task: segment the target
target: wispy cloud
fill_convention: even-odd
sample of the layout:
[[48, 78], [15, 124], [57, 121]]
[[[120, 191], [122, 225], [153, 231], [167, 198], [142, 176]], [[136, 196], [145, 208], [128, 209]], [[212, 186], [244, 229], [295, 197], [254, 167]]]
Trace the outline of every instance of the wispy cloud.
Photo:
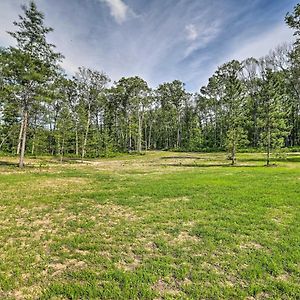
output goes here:
[[185, 29], [187, 34], [187, 38], [189, 41], [193, 41], [197, 39], [198, 36], [198, 32], [195, 25], [193, 24], [189, 24], [185, 26]]
[[[283, 42], [291, 40], [293, 34], [285, 25], [283, 19], [286, 12], [291, 10], [298, 0], [281, 1], [253, 0], [243, 0], [243, 5], [237, 0], [216, 1], [206, 0], [78, 0], [72, 0], [72, 10], [70, 10], [70, 0], [36, 0], [39, 9], [45, 13], [45, 24], [54, 28], [54, 32], [49, 35], [49, 41], [57, 46], [57, 50], [64, 54], [66, 58], [63, 65], [70, 76], [80, 66], [85, 66], [106, 72], [114, 82], [123, 76], [142, 76], [152, 88], [163, 82], [179, 79], [185, 82], [189, 91], [196, 91], [201, 85], [206, 84], [208, 78], [219, 65], [232, 58], [241, 59], [251, 56], [259, 56], [267, 54], [270, 49]], [[14, 29], [13, 23], [21, 12], [20, 5], [30, 0], [0, 0], [0, 46], [7, 46], [13, 41], [5, 31]]]
[[221, 20], [218, 21], [209, 25], [205, 23], [206, 24], [199, 24], [198, 28], [195, 27], [195, 25], [190, 25], [186, 26], [186, 30], [189, 30], [188, 35], [187, 37], [189, 41], [192, 41], [192, 44], [189, 45], [185, 52], [184, 57], [187, 57], [195, 51], [202, 48], [207, 47], [209, 43], [216, 39], [221, 31], [221, 25], [220, 27]]
[[111, 16], [114, 18], [117, 23], [121, 24], [126, 21], [130, 14], [133, 14], [133, 11], [121, 0], [100, 0], [101, 2], [105, 2], [108, 7], [109, 7]]
[[291, 29], [289, 29], [282, 21], [274, 26], [270, 29], [260, 34], [255, 36], [245, 37], [240, 36], [238, 40], [233, 43], [232, 53], [228, 56], [227, 60], [232, 59], [242, 60], [251, 57], [259, 58], [263, 56], [268, 54], [269, 51], [273, 49], [281, 43], [286, 42], [291, 44], [294, 40]]

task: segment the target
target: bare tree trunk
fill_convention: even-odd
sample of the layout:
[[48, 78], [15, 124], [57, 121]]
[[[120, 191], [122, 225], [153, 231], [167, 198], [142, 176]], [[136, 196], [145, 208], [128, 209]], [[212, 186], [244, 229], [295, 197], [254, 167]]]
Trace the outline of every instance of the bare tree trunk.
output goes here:
[[131, 126], [131, 122], [129, 122], [129, 152], [131, 152], [132, 148], [132, 139]]
[[152, 128], [152, 122], [150, 122], [149, 132], [148, 143], [148, 148], [150, 151], [151, 147], [151, 142]]
[[21, 123], [19, 134], [18, 143], [16, 153], [18, 155], [20, 154], [22, 139], [23, 132], [24, 122], [24, 113], [23, 116]]
[[61, 146], [60, 151], [60, 162], [62, 165], [64, 153], [64, 145], [65, 141], [63, 137]]
[[28, 112], [25, 108], [24, 112], [23, 121], [23, 126], [22, 137], [20, 154], [19, 161], [19, 167], [22, 168], [24, 167], [24, 159], [26, 144], [27, 127], [28, 121]]
[[31, 154], [34, 155], [35, 147], [35, 135], [34, 133], [33, 138], [32, 145]]
[[145, 151], [149, 150], [148, 149], [148, 145], [147, 132], [147, 127], [146, 120], [145, 118], [144, 127], [144, 135], [145, 147]]
[[84, 139], [82, 150], [82, 160], [84, 159], [86, 152], [86, 148], [88, 136], [90, 124], [90, 120], [91, 116], [90, 110], [89, 109], [88, 114], [86, 128]]
[[4, 143], [10, 135], [10, 132], [9, 134], [5, 136], [2, 140], [0, 144], [0, 149], [1, 149]]
[[166, 137], [165, 144], [166, 142], [165, 147], [167, 150], [169, 148], [169, 144], [168, 131], [168, 127], [166, 125], [165, 129], [167, 131], [165, 131], [166, 133]]
[[180, 114], [178, 114], [178, 118], [177, 123], [178, 121], [177, 130], [177, 138], [176, 147], [179, 148], [181, 143], [180, 128]]
[[267, 152], [267, 166], [271, 165], [270, 164], [270, 156], [271, 140], [271, 136], [270, 127], [268, 127], [268, 137]]
[[79, 148], [78, 133], [78, 126], [76, 122], [75, 135], [75, 152], [76, 156], [79, 156]]
[[236, 147], [234, 142], [233, 145], [231, 155], [231, 161], [232, 159], [231, 165], [235, 165], [236, 157]]
[[37, 117], [35, 114], [34, 126], [34, 130], [33, 128], [34, 132], [33, 131], [32, 146], [31, 153], [33, 156], [35, 149], [35, 145], [36, 133], [37, 121]]
[[138, 134], [137, 145], [137, 149], [138, 153], [141, 153], [142, 149], [142, 122], [140, 112], [138, 115]]

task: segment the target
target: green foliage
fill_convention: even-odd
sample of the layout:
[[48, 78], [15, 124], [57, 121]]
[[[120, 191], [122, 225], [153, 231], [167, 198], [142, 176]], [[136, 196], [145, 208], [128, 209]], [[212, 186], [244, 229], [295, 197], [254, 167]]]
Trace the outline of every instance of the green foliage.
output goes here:
[[267, 69], [265, 76], [265, 79], [262, 84], [260, 95], [260, 103], [259, 107], [260, 113], [259, 125], [261, 129], [261, 145], [266, 148], [267, 154], [267, 165], [270, 161], [270, 153], [272, 149], [276, 149], [282, 147], [284, 144], [284, 139], [288, 134], [288, 129], [286, 123], [286, 112], [282, 105], [282, 98], [285, 97], [284, 83], [281, 74], [277, 72], [272, 72], [271, 70]]
[[249, 58], [241, 62], [233, 60], [220, 66], [199, 93], [191, 94], [186, 91], [184, 83], [179, 80], [162, 83], [155, 89], [150, 89], [146, 81], [139, 77], [122, 78], [108, 87], [109, 77], [101, 71], [80, 67], [74, 77], [67, 79], [59, 65], [63, 56], [55, 51], [55, 46], [47, 42], [47, 36], [53, 29], [44, 25], [44, 15], [31, 0], [28, 5], [23, 7], [23, 13], [15, 23], [16, 31], [8, 33], [17, 41], [17, 47], [0, 48], [0, 150], [10, 153], [20, 153], [20, 166], [26, 149], [31, 155], [48, 154], [59, 156], [62, 161], [64, 156], [89, 157], [111, 156], [115, 152], [141, 152], [149, 150], [176, 149], [176, 151], [227, 151], [234, 165], [239, 148], [264, 146], [269, 155], [273, 149], [300, 145], [300, 90], [299, 79], [300, 75], [299, 44], [299, 5], [295, 6], [294, 11], [286, 16], [287, 25], [295, 30], [296, 42], [292, 48], [282, 46], [274, 50], [267, 56], [259, 59]]

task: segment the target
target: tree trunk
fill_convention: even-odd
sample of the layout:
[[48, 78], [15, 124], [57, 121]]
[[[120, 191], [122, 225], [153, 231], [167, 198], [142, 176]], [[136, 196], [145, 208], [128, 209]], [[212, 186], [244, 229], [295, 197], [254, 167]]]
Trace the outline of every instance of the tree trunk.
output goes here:
[[19, 167], [22, 168], [24, 167], [24, 158], [26, 146], [26, 137], [27, 133], [28, 115], [28, 111], [26, 110], [24, 110], [23, 123], [22, 137], [20, 153], [19, 162]]
[[35, 135], [34, 133], [33, 138], [32, 145], [31, 154], [34, 155], [35, 147]]
[[78, 133], [78, 126], [76, 122], [75, 135], [75, 152], [76, 156], [79, 156], [79, 148]]
[[177, 137], [176, 146], [178, 149], [181, 145], [181, 141], [180, 130], [180, 114], [178, 114], [178, 116], [177, 123], [178, 121], [177, 130]]
[[23, 112], [23, 117], [21, 123], [19, 135], [17, 148], [16, 153], [18, 155], [20, 154], [22, 139], [23, 130], [24, 124], [24, 114]]
[[65, 140], [63, 137], [61, 146], [60, 151], [60, 162], [62, 165], [63, 161], [64, 151], [64, 146]]
[[234, 142], [233, 145], [231, 155], [231, 161], [232, 159], [231, 165], [235, 165], [236, 157], [236, 147]]
[[141, 153], [142, 149], [142, 122], [141, 118], [142, 120], [140, 113], [138, 115], [138, 134], [137, 145], [137, 149], [138, 153]]
[[166, 125], [165, 129], [166, 137], [165, 144], [165, 148], [168, 149], [169, 147], [169, 142], [168, 133], [168, 129]]
[[129, 122], [129, 151], [127, 152], [131, 152], [132, 148], [132, 139], [131, 126], [131, 122]]
[[268, 136], [267, 151], [267, 166], [271, 165], [270, 164], [270, 152], [271, 148], [270, 150], [271, 146], [271, 135], [270, 128], [268, 128]]
[[86, 152], [86, 148], [88, 136], [90, 124], [90, 120], [91, 116], [90, 111], [89, 109], [88, 114], [86, 128], [83, 144], [82, 149], [82, 160], [84, 159]]
[[2, 140], [0, 144], [0, 149], [1, 149], [6, 140], [10, 135], [10, 132], [9, 134], [5, 136]]
[[148, 145], [147, 132], [147, 123], [145, 118], [144, 127], [144, 137], [145, 147], [145, 151], [149, 150], [148, 149]]
[[152, 122], [150, 122], [149, 132], [149, 136], [148, 139], [149, 137], [148, 144], [148, 148], [150, 151], [151, 147], [151, 142], [152, 128]]

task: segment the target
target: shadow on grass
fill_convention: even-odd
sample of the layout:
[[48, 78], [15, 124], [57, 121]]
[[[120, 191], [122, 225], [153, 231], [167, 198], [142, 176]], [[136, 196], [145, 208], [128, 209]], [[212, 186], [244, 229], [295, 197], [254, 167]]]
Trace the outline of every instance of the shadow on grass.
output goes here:
[[0, 166], [9, 166], [18, 167], [18, 163], [5, 161], [0, 161]]
[[[288, 157], [286, 158], [272, 158], [271, 161], [272, 163], [281, 162], [300, 162], [300, 157]], [[239, 161], [244, 162], [264, 162], [267, 160], [264, 158], [240, 158]]]
[[166, 160], [169, 159], [191, 159], [198, 160], [203, 159], [201, 160], [205, 159], [203, 158], [192, 156], [168, 156], [167, 157], [163, 157], [159, 158], [164, 160], [165, 158]]
[[180, 164], [161, 164], [161, 166], [165, 166], [180, 167], [187, 167], [202, 168], [219, 167], [230, 167], [234, 168], [245, 167], [254, 168], [252, 167], [257, 167], [261, 168], [262, 167], [266, 167], [263, 165], [250, 165], [240, 164], [236, 165], [226, 164], [182, 164], [178, 163]]

